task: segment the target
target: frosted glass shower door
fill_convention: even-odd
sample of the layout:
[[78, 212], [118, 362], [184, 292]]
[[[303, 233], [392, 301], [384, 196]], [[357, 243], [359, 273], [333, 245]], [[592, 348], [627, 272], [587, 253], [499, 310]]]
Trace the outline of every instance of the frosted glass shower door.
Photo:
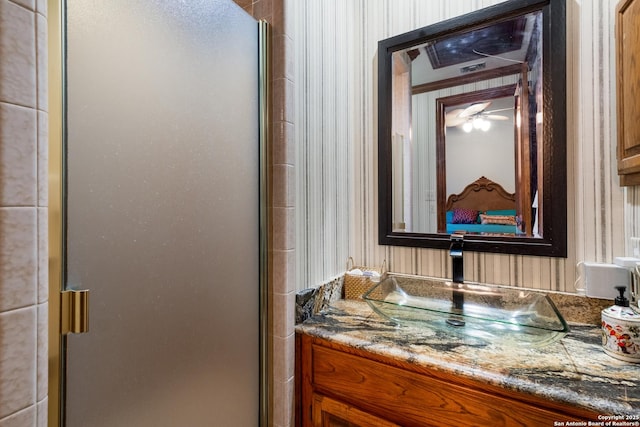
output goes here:
[[67, 0], [66, 25], [66, 263], [65, 288], [90, 290], [89, 333], [66, 337], [66, 376], [64, 412], [67, 427], [258, 426], [259, 408], [259, 143], [258, 24], [230, 0]]

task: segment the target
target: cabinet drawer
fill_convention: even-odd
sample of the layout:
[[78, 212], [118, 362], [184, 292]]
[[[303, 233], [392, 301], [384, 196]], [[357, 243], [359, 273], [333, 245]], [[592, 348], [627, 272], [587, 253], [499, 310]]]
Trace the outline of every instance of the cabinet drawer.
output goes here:
[[405, 426], [441, 425], [474, 426], [482, 425], [505, 426], [554, 425], [554, 421], [578, 420], [567, 415], [532, 406], [517, 400], [513, 400], [451, 383], [419, 373], [413, 372], [321, 346], [312, 345], [312, 381], [316, 390], [362, 409], [370, 413]]
[[364, 412], [354, 407], [315, 393], [313, 396], [313, 427], [402, 427], [398, 425]]

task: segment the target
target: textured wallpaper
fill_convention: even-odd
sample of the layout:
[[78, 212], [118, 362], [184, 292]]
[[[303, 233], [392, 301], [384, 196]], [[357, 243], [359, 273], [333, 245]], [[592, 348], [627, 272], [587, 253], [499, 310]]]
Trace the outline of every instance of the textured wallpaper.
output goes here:
[[[451, 276], [447, 251], [383, 246], [377, 245], [377, 136], [375, 85], [375, 57], [378, 40], [499, 2], [495, 1], [441, 0], [371, 0], [365, 1], [311, 0], [294, 4], [296, 85], [295, 96], [296, 150], [296, 261], [298, 289], [319, 285], [342, 273], [348, 256], [353, 256], [358, 264], [377, 265], [386, 259], [391, 271], [441, 277]], [[615, 62], [613, 18], [616, 0], [601, 2], [567, 2], [567, 91], [568, 259], [477, 253], [465, 254], [465, 277], [470, 280], [540, 289], [575, 292], [574, 283], [578, 278], [578, 265], [581, 261], [612, 262], [614, 257], [628, 254], [631, 249], [627, 235], [638, 234], [640, 197], [637, 188], [624, 190], [619, 187], [615, 165]]]

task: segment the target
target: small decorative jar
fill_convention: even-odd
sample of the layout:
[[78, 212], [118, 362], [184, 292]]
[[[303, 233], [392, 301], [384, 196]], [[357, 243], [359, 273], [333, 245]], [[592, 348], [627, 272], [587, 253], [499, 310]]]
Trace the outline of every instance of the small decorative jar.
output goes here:
[[629, 307], [629, 301], [624, 295], [626, 288], [625, 286], [617, 286], [614, 288], [619, 291], [620, 295], [614, 299], [616, 304], [601, 311], [602, 324], [602, 344], [605, 352], [612, 357], [629, 362], [640, 363], [640, 315]]

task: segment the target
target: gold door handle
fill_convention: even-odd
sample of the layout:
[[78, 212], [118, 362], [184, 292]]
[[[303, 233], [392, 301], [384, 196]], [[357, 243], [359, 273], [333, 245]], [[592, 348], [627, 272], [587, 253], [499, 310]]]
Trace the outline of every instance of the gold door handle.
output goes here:
[[63, 335], [71, 333], [83, 333], [88, 332], [89, 320], [89, 290], [70, 290], [61, 292], [61, 332]]

